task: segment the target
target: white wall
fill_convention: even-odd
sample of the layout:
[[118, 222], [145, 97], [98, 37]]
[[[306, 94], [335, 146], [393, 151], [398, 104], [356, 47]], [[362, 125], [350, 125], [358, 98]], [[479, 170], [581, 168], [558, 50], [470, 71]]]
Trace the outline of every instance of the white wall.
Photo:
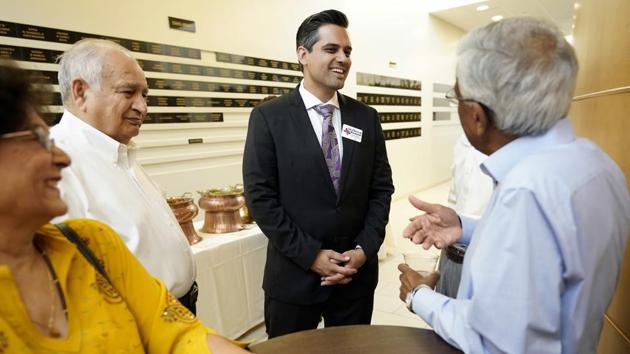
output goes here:
[[[454, 83], [454, 64], [456, 43], [463, 34], [460, 30], [439, 20], [430, 18], [420, 0], [383, 1], [327, 0], [303, 2], [287, 0], [236, 0], [122, 1], [23, 0], [11, 1], [2, 0], [1, 20], [203, 49], [202, 64], [262, 71], [267, 69], [214, 62], [214, 51], [225, 52], [295, 62], [295, 33], [302, 20], [308, 15], [329, 8], [336, 8], [346, 13], [350, 21], [349, 31], [353, 46], [353, 69], [342, 92], [354, 97], [357, 91], [355, 72], [362, 72], [423, 81], [422, 137], [388, 141], [387, 145], [397, 191], [395, 197], [400, 197], [448, 179], [452, 146], [461, 129], [456, 118], [446, 122], [432, 122], [432, 83]], [[225, 123], [193, 123], [144, 125], [137, 141], [143, 149], [140, 157], [150, 174], [172, 195], [241, 182], [241, 157], [249, 109], [195, 109], [190, 110], [209, 112], [224, 112]], [[197, 33], [169, 30], [167, 21], [168, 15], [196, 21]], [[0, 37], [0, 43], [64, 50], [68, 45]], [[196, 60], [163, 57], [149, 54], [137, 53], [137, 58], [199, 64]], [[419, 126], [418, 122], [385, 124], [384, 129]], [[204, 137], [205, 144], [186, 145], [187, 138]], [[222, 79], [228, 83], [263, 84], [257, 81]], [[147, 73], [148, 77], [176, 77], [172, 74]], [[36, 64], [38, 68], [57, 70], [54, 64]], [[156, 94], [177, 95], [177, 91], [152, 90]], [[220, 93], [195, 93], [200, 96], [221, 97]], [[186, 79], [216, 81], [221, 79], [192, 77]], [[152, 112], [178, 110], [155, 107]], [[389, 61], [397, 62], [397, 68], [389, 68]], [[262, 99], [261, 94], [241, 96]]]

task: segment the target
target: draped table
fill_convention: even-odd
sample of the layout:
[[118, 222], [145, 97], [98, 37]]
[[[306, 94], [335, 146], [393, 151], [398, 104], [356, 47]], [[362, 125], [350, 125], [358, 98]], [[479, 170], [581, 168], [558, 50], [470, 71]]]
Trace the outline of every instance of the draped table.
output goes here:
[[[218, 234], [207, 234], [197, 231], [204, 239], [196, 244], [191, 246], [197, 273], [196, 280], [199, 286], [199, 295], [197, 305], [197, 315], [204, 324], [215, 329], [224, 336], [235, 339], [263, 321], [264, 295], [262, 288], [262, 279], [266, 255], [267, 239], [256, 225], [247, 225], [244, 230], [232, 233]], [[201, 224], [195, 223], [196, 229], [200, 228]]]

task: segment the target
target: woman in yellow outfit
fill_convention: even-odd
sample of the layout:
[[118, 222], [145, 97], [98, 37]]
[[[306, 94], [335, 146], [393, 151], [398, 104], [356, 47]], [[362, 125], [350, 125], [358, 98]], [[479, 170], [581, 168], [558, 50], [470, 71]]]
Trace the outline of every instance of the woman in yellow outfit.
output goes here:
[[[69, 157], [49, 139], [47, 127], [38, 112], [38, 98], [25, 73], [10, 63], [4, 62], [0, 64], [0, 228], [0, 353], [245, 353], [245, 351], [204, 326], [168, 292], [160, 281], [150, 276], [111, 228], [96, 221], [79, 219], [67, 221], [66, 225], [79, 237], [78, 246], [55, 226], [47, 223], [54, 217], [66, 213], [66, 204], [61, 200], [56, 184], [60, 179], [60, 170], [70, 164]], [[88, 251], [79, 251], [84, 246]]]

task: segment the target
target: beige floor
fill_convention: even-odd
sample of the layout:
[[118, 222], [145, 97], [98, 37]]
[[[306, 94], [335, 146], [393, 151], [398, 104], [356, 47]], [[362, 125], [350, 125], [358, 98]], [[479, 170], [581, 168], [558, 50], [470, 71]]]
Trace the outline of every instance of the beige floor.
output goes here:
[[[399, 298], [399, 284], [397, 265], [403, 262], [402, 252], [423, 250], [402, 237], [402, 231], [408, 222], [408, 218], [418, 213], [405, 198], [392, 202], [392, 215], [389, 226], [390, 233], [393, 237], [386, 242], [388, 253], [386, 257], [379, 262], [379, 283], [376, 290], [372, 324], [379, 325], [392, 325], [430, 328], [422, 319], [408, 311], [403, 303]], [[449, 181], [415, 194], [419, 198], [429, 202], [445, 204], [448, 196]], [[239, 339], [262, 341], [266, 340], [265, 326], [262, 324], [244, 335]], [[438, 250], [432, 249], [425, 252], [438, 253]]]

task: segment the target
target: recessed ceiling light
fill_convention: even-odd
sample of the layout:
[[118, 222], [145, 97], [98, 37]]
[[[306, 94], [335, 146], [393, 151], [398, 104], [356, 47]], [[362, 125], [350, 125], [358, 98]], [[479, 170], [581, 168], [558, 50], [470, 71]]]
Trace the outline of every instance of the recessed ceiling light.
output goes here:
[[503, 16], [501, 15], [496, 15], [491, 17], [492, 21], [497, 22], [503, 19]]
[[575, 4], [574, 2], [574, 9], [576, 10], [580, 9], [581, 6], [580, 3], [576, 2]]
[[476, 11], [480, 12], [485, 11], [489, 9], [489, 6], [487, 5], [481, 5], [476, 8]]

